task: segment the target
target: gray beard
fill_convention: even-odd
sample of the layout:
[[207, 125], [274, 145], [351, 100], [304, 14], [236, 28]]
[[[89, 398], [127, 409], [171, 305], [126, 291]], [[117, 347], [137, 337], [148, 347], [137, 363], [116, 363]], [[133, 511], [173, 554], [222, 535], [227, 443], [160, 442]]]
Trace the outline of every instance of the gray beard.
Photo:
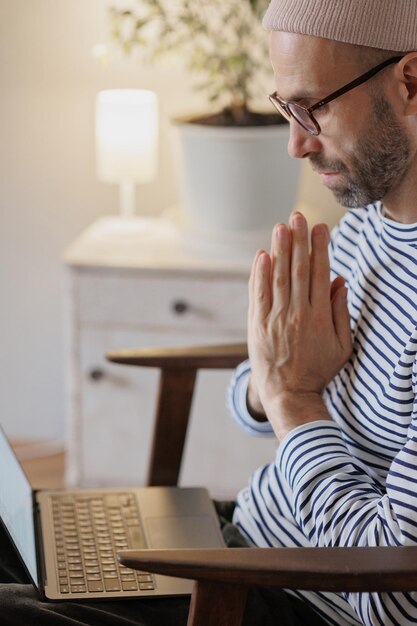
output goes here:
[[390, 104], [382, 95], [373, 96], [373, 107], [368, 131], [358, 143], [356, 153], [351, 156], [349, 168], [341, 161], [323, 162], [319, 155], [311, 155], [310, 160], [315, 169], [339, 171], [346, 176], [345, 184], [330, 188], [336, 199], [343, 206], [351, 208], [362, 207], [385, 197], [387, 193], [400, 183], [406, 174], [410, 159], [411, 149], [408, 137], [396, 119]]

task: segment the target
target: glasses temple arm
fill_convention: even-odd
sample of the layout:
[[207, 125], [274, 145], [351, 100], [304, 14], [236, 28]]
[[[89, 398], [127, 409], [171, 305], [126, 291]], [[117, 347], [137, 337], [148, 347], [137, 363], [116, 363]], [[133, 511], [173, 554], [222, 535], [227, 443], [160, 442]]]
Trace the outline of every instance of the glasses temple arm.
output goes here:
[[374, 68], [373, 68], [341, 88], [332, 93], [327, 97], [308, 108], [308, 112], [312, 112], [320, 108], [326, 104], [367, 81], [387, 66], [400, 61], [404, 56], [395, 56], [388, 59]]

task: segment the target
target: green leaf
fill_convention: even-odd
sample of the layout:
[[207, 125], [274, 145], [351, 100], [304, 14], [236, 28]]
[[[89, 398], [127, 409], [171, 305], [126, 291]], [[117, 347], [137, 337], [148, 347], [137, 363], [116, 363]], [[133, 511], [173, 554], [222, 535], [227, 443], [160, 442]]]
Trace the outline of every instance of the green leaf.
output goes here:
[[135, 23], [135, 27], [136, 31], [141, 30], [143, 27], [149, 23], [149, 21], [145, 19], [136, 19]]

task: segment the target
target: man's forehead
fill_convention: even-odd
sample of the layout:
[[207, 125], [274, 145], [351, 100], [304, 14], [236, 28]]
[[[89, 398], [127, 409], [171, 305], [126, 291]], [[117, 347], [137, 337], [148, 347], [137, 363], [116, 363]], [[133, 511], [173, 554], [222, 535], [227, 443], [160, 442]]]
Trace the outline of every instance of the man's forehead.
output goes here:
[[295, 94], [285, 94], [285, 88], [291, 89], [304, 88], [307, 96], [310, 89], [314, 90], [321, 86], [324, 90], [327, 86], [332, 87], [337, 81], [337, 75], [341, 76], [352, 71], [352, 65], [356, 65], [356, 60], [350, 45], [341, 43], [318, 37], [278, 31], [272, 31], [270, 45], [271, 59], [277, 82], [283, 87], [277, 92], [284, 97], [294, 97]]

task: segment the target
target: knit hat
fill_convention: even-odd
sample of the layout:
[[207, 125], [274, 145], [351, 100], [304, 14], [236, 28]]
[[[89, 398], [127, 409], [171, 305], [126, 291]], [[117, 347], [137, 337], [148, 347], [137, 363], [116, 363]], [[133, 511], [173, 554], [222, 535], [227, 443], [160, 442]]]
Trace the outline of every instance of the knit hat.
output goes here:
[[296, 33], [321, 37], [347, 43], [402, 52], [417, 50], [417, 0], [272, 0], [263, 19], [264, 29]]

